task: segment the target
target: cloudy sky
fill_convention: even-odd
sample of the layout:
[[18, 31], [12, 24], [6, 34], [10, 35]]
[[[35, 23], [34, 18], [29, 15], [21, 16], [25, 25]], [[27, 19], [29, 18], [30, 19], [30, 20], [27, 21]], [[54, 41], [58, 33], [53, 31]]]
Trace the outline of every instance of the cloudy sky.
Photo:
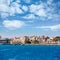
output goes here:
[[41, 35], [40, 36], [42, 35], [55, 36], [59, 35], [60, 37], [60, 0], [0, 0], [0, 35], [2, 35], [4, 37], [12, 37], [16, 36], [29, 35], [39, 35], [37, 36]]

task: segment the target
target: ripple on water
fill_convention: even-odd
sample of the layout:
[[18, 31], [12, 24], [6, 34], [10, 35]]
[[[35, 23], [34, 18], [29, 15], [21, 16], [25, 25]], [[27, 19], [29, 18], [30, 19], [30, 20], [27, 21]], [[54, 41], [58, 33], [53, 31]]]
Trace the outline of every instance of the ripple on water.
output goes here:
[[22, 45], [24, 46], [18, 45], [1, 45], [0, 48], [0, 60], [60, 60], [60, 46], [32, 46], [34, 45], [30, 46], [26, 46]]

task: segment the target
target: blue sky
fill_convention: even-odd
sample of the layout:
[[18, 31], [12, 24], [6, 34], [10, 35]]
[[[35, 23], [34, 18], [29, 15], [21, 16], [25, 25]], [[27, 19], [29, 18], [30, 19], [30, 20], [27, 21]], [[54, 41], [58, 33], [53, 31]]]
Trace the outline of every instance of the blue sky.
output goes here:
[[4, 37], [13, 37], [17, 36], [17, 37], [26, 35], [30, 36], [31, 35], [36, 35], [39, 36], [44, 35], [48, 36], [46, 35], [51, 36], [58, 36], [59, 35], [60, 37], [60, 0], [0, 0], [0, 35], [2, 35]]

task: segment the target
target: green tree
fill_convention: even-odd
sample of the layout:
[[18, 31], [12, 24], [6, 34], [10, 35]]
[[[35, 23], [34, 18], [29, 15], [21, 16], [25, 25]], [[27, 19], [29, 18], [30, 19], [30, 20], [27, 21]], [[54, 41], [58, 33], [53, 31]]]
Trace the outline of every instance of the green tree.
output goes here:
[[52, 39], [54, 40], [52, 41], [60, 41], [60, 37], [56, 37]]
[[38, 44], [39, 42], [40, 41], [36, 40], [32, 42], [35, 44]]

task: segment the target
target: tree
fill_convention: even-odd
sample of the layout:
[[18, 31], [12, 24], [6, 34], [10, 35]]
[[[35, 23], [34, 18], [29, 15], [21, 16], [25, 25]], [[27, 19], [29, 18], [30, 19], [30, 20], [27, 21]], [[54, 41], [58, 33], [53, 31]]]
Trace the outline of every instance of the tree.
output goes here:
[[60, 37], [58, 36], [54, 38], [53, 37], [53, 41], [56, 41], [54, 42], [59, 41], [60, 41]]
[[38, 44], [39, 42], [40, 41], [36, 40], [32, 42], [35, 44]]
[[32, 43], [28, 40], [25, 40], [25, 43], [30, 44]]

